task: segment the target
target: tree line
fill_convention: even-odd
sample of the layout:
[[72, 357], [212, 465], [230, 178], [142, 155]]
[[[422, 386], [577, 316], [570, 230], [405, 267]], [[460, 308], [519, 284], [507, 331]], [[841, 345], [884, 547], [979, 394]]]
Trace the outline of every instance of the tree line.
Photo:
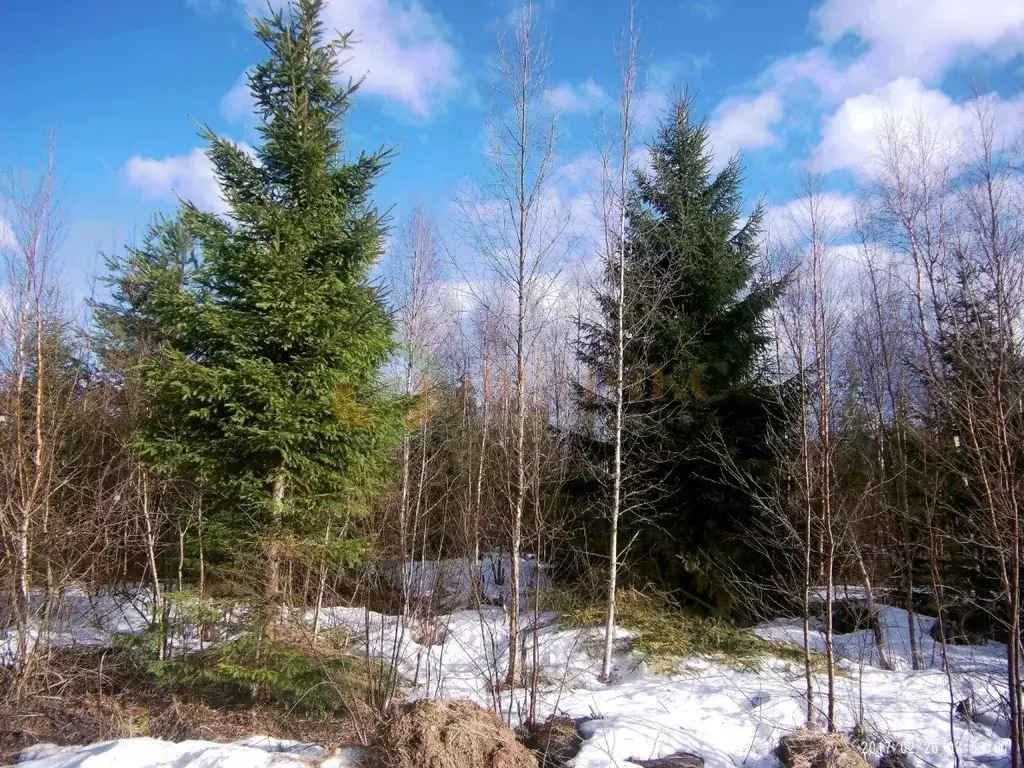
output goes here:
[[[243, 599], [262, 633], [274, 635], [283, 609], [349, 601], [407, 614], [424, 609], [407, 563], [465, 558], [473, 600], [481, 601], [485, 553], [507, 555], [508, 606], [535, 605], [519, 570], [528, 555], [567, 582], [591, 585], [607, 606], [603, 677], [610, 678], [617, 589], [624, 585], [665, 591], [681, 604], [746, 622], [784, 614], [804, 617], [808, 719], [834, 726], [834, 604], [839, 585], [862, 584], [872, 616], [878, 599], [907, 609], [914, 667], [924, 667], [917, 615], [937, 616], [940, 645], [992, 636], [1007, 644], [1006, 714], [1015, 766], [1022, 755], [1020, 491], [1024, 370], [1020, 336], [1024, 277], [1020, 147], [1003, 142], [986, 99], [975, 98], [970, 123], [953, 132], [922, 117], [879, 125], [870, 181], [860, 184], [851, 214], [811, 175], [784, 214], [744, 199], [741, 158], [716, 158], [708, 125], [685, 94], [673, 99], [649, 143], [641, 143], [636, 114], [639, 38], [631, 19], [622, 41], [618, 108], [603, 126], [590, 190], [598, 232], [580, 243], [573, 213], [550, 203], [559, 146], [557, 118], [543, 99], [548, 52], [534, 7], [527, 1], [498, 36], [484, 172], [459, 194], [452, 235], [477, 271], [456, 262], [426, 206], [393, 222], [374, 205], [373, 186], [393, 157], [389, 150], [349, 157], [343, 123], [358, 88], [338, 67], [351, 38], [332, 40], [320, 22], [322, 0], [300, 0], [254, 23], [269, 56], [248, 75], [262, 140], [252, 153], [207, 129], [203, 135], [228, 211], [218, 216], [184, 201], [175, 215], [157, 219], [141, 242], [108, 257], [104, 291], [83, 322], [62, 293], [55, 269], [63, 224], [52, 152], [41, 177], [10, 180], [13, 243], [4, 247], [7, 293], [3, 307], [0, 464], [5, 622], [19, 632], [12, 691], [28, 680], [40, 634], [69, 584], [98, 589], [139, 582], [152, 592], [153, 627], [162, 626], [179, 596]], [[830, 695], [818, 703], [812, 684], [810, 630], [822, 599]], [[509, 652], [503, 685], [522, 684], [520, 654]], [[520, 643], [520, 610], [508, 610], [510, 646]], [[881, 665], [890, 665], [874, 619]]]

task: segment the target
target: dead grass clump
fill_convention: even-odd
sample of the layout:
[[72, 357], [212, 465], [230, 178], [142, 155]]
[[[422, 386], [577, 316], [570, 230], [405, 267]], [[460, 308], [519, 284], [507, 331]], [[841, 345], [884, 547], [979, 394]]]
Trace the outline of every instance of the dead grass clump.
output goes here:
[[425, 646], [438, 646], [443, 644], [447, 636], [445, 628], [435, 621], [431, 621], [423, 622], [413, 638], [415, 643]]
[[776, 750], [776, 755], [784, 768], [870, 768], [869, 762], [853, 748], [842, 734], [838, 733], [827, 734], [815, 728], [804, 728], [783, 736]]
[[[678, 672], [678, 660], [691, 657], [704, 657], [737, 668], [756, 671], [764, 661], [774, 657], [793, 663], [803, 663], [803, 649], [769, 642], [723, 618], [706, 616], [680, 606], [667, 595], [651, 588], [643, 592], [625, 587], [617, 592], [617, 624], [636, 633], [631, 648], [644, 655], [652, 671], [673, 674]], [[564, 592], [553, 600], [552, 608], [561, 615], [566, 625], [576, 627], [598, 627], [603, 625], [607, 608], [603, 601], [588, 601], [570, 592]], [[812, 663], [816, 669], [822, 668], [824, 656], [812, 653]]]
[[570, 718], [553, 716], [541, 723], [526, 724], [517, 730], [524, 744], [537, 755], [542, 768], [562, 768], [577, 755], [582, 747], [583, 739], [579, 731], [578, 722]]
[[538, 768], [538, 763], [532, 752], [516, 740], [515, 735], [494, 713], [468, 701], [447, 701], [421, 700], [399, 708], [381, 733], [381, 749], [385, 765], [391, 768]]

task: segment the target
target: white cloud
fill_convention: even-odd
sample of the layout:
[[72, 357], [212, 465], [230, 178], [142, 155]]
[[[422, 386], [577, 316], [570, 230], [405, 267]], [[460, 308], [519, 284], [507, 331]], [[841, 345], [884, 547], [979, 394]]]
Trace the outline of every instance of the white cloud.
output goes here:
[[562, 163], [555, 168], [554, 176], [556, 181], [563, 182], [567, 185], [575, 185], [584, 189], [591, 187], [599, 183], [603, 170], [601, 158], [595, 152], [584, 152], [576, 157]]
[[[849, 170], [863, 177], [872, 175], [875, 151], [881, 129], [887, 124], [910, 126], [923, 119], [929, 127], [937, 147], [953, 152], [957, 144], [976, 122], [973, 103], [956, 103], [942, 91], [927, 89], [919, 79], [901, 78], [871, 92], [848, 99], [840, 107], [835, 114], [825, 120], [821, 140], [812, 157], [812, 166], [819, 171]], [[1019, 118], [1022, 105], [987, 97], [999, 139], [1003, 141], [1012, 140], [1020, 131]]]
[[[983, 53], [1005, 59], [1024, 49], [1024, 3], [1012, 0], [826, 0], [811, 13], [818, 32], [819, 45], [806, 51], [781, 59], [770, 68], [766, 78], [776, 87], [796, 86], [811, 82], [831, 101], [840, 101], [871, 91], [899, 78], [916, 78], [928, 83], [935, 81], [955, 62]], [[863, 49], [851, 58], [838, 54], [836, 46], [851, 40], [859, 41]]]
[[[756, 81], [762, 96], [778, 92], [786, 110], [796, 117], [826, 114], [837, 106], [840, 111], [825, 121], [826, 139], [814, 158], [818, 168], [851, 168], [862, 164], [864, 142], [874, 130], [873, 114], [882, 101], [919, 97], [938, 119], [955, 115], [956, 108], [936, 87], [952, 65], [980, 56], [1005, 62], [1024, 50], [1024, 3], [1019, 0], [821, 0], [810, 16], [818, 41], [807, 49], [773, 62]], [[745, 130], [741, 119], [736, 129], [739, 134], [749, 133], [754, 145], [770, 146], [771, 132], [756, 123]], [[808, 128], [800, 118], [786, 124], [791, 131]]]
[[173, 156], [162, 159], [133, 156], [124, 165], [123, 172], [129, 183], [146, 197], [160, 199], [172, 199], [176, 196], [189, 201], [201, 209], [222, 213], [226, 210], [226, 205], [221, 195], [220, 188], [210, 160], [202, 149], [197, 148], [185, 155]]
[[849, 34], [858, 37], [868, 45], [868, 50], [854, 62], [847, 72], [848, 79], [861, 87], [876, 87], [896, 77], [915, 77], [928, 80], [941, 74], [948, 65], [959, 58], [980, 52], [1011, 54], [1024, 46], [1024, 3], [1012, 0], [828, 0], [813, 13], [824, 45], [833, 45]]
[[9, 222], [4, 218], [0, 216], [0, 249], [10, 249], [17, 248], [18, 244], [16, 236]]
[[[417, 0], [326, 0], [322, 20], [327, 30], [353, 31], [354, 48], [338, 53], [343, 65], [342, 77], [357, 79], [366, 76], [359, 92], [392, 99], [417, 116], [427, 116], [461, 85], [460, 60], [443, 20], [425, 9]], [[222, 110], [245, 114], [238, 105], [244, 105], [237, 84], [223, 99]], [[258, 16], [266, 13], [266, 0], [242, 0], [250, 13]], [[282, 0], [274, 0], [273, 5], [280, 8]]]
[[782, 116], [782, 102], [779, 94], [774, 91], [767, 91], [752, 97], [736, 97], [728, 99], [720, 104], [713, 115], [710, 125], [710, 132], [712, 144], [719, 162], [723, 162], [740, 150], [761, 148], [775, 145], [778, 140], [772, 129]]
[[186, 4], [192, 8], [196, 12], [201, 15], [211, 14], [220, 12], [223, 8], [227, 0], [186, 0]]
[[239, 80], [222, 98], [220, 104], [220, 110], [224, 118], [232, 122], [242, 123], [252, 120], [254, 116], [254, 104], [249, 87], [247, 74], [243, 74]]
[[639, 125], [645, 128], [650, 128], [666, 116], [671, 101], [678, 92], [678, 86], [687, 70], [698, 71], [707, 64], [703, 59], [695, 58], [687, 62], [677, 60], [652, 63], [646, 72], [646, 80], [637, 95], [634, 104], [634, 111]]
[[[801, 197], [789, 201], [781, 205], [769, 207], [766, 213], [766, 227], [773, 241], [780, 245], [788, 245], [807, 237], [811, 223], [811, 201], [809, 197]], [[856, 201], [854, 197], [836, 192], [824, 191], [817, 193], [814, 203], [816, 209], [817, 225], [824, 230], [823, 235], [830, 239], [842, 238], [851, 234], [856, 221]]]
[[683, 4], [683, 8], [691, 14], [704, 20], [708, 21], [712, 21], [720, 17], [723, 10], [722, 3], [711, 0], [689, 0]]
[[556, 111], [565, 114], [585, 114], [610, 104], [611, 100], [607, 92], [591, 78], [577, 85], [564, 83], [544, 92], [544, 98], [547, 104]]

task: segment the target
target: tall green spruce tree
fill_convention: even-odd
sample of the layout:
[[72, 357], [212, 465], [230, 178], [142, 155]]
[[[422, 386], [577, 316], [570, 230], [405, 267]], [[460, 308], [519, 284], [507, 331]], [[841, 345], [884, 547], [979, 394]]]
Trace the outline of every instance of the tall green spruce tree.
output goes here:
[[[739, 573], [757, 579], [759, 556], [748, 544], [756, 506], [744, 476], [770, 474], [772, 467], [771, 429], [785, 417], [778, 393], [765, 374], [769, 337], [765, 316], [782, 289], [780, 283], [755, 281], [755, 260], [764, 212], [760, 204], [745, 221], [741, 206], [741, 165], [734, 157], [716, 175], [706, 123], [693, 120], [689, 99], [676, 100], [651, 147], [651, 171], [637, 173], [627, 206], [625, 348], [624, 475], [630, 486], [622, 491], [642, 513], [626, 518], [620, 538], [633, 543], [633, 570], [657, 580], [681, 596], [727, 611], [734, 594], [732, 577]], [[600, 373], [613, 365], [614, 296], [598, 296], [602, 320], [584, 329], [583, 360]], [[614, 404], [588, 392], [583, 407], [606, 412]], [[594, 451], [605, 454], [598, 439]]]
[[324, 544], [327, 526], [361, 509], [368, 488], [387, 475], [391, 445], [400, 424], [400, 404], [380, 387], [379, 370], [392, 353], [392, 324], [379, 291], [367, 276], [382, 250], [383, 221], [368, 199], [372, 184], [388, 160], [386, 151], [343, 163], [342, 121], [357, 85], [339, 86], [336, 53], [347, 46], [347, 38], [329, 43], [320, 20], [322, 0], [300, 0], [256, 23], [256, 34], [270, 52], [248, 77], [263, 140], [253, 155], [207, 129], [208, 153], [230, 211], [221, 217], [184, 203], [180, 223], [198, 245], [201, 263], [187, 290], [173, 290], [164, 281], [151, 302], [157, 323], [174, 331], [164, 354], [150, 365], [147, 379], [157, 417], [149, 422], [145, 450], [155, 465], [196, 473], [221, 491], [252, 552], [260, 553], [265, 568], [263, 580], [270, 617], [279, 598], [281, 562], [287, 554], [301, 559], [311, 553], [341, 561], [358, 555], [358, 542]]

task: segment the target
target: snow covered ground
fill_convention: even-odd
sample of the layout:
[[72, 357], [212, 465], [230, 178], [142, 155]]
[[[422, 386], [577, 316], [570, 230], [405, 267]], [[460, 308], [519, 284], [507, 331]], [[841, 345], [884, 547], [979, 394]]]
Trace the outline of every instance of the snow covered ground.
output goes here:
[[[38, 631], [32, 630], [27, 642], [30, 646], [44, 641], [56, 646], [87, 646], [102, 647], [110, 644], [112, 636], [118, 634], [135, 634], [143, 631], [149, 624], [152, 611], [152, 603], [147, 590], [134, 588], [115, 593], [107, 590], [92, 594], [78, 587], [72, 587], [63, 591], [53, 606], [49, 632], [46, 638], [40, 638]], [[18, 636], [14, 629], [0, 630], [0, 665], [13, 666], [17, 664]], [[30, 608], [33, 615], [42, 616], [41, 593], [35, 593]]]
[[[777, 766], [772, 751], [781, 735], [801, 725], [805, 712], [803, 666], [771, 657], [754, 672], [699, 658], [680, 659], [675, 675], [656, 672], [623, 641], [611, 684], [598, 682], [600, 630], [565, 628], [556, 614], [523, 615], [527, 669], [537, 660], [540, 684], [536, 713], [541, 717], [555, 713], [586, 719], [584, 747], [575, 761], [577, 768], [629, 767], [628, 758], [653, 758], [684, 749], [702, 756], [709, 768]], [[911, 670], [907, 614], [900, 609], [879, 605], [879, 619], [894, 672], [879, 668], [873, 633], [865, 630], [835, 637], [841, 672], [837, 682], [837, 725], [845, 730], [862, 721], [873, 743], [900, 742], [914, 766], [953, 766], [949, 702], [971, 699], [973, 722], [954, 721], [952, 732], [963, 765], [997, 768], [1008, 763], [1009, 740], [998, 716], [1005, 669], [1004, 645], [947, 646], [951, 674], [942, 671], [942, 652], [929, 633], [933, 619], [918, 616], [916, 631], [927, 669]], [[386, 616], [358, 608], [328, 607], [321, 616], [321, 628], [345, 628], [362, 643], [368, 636], [371, 653], [393, 664], [411, 684], [410, 697], [466, 698], [487, 706], [499, 705], [513, 722], [523, 717], [529, 704], [523, 691], [494, 693], [508, 659], [507, 609], [492, 605], [478, 610], [459, 610], [428, 620]], [[36, 747], [22, 755], [23, 765], [44, 768], [71, 766], [177, 766], [306, 765], [347, 766], [348, 756], [329, 756], [324, 749], [257, 738], [233, 745], [192, 742], [169, 744], [150, 739], [133, 739], [75, 748]], [[447, 566], [416, 566], [409, 569], [418, 590], [446, 589], [452, 599], [469, 584], [461, 574], [455, 588], [442, 572]], [[775, 620], [754, 629], [760, 637], [780, 643], [802, 646], [802, 624], [796, 620]], [[485, 577], [487, 590], [506, 595], [507, 579]], [[524, 587], [543, 575], [524, 563]], [[815, 650], [824, 650], [824, 635], [815, 628], [810, 639]], [[825, 675], [816, 678], [820, 707], [824, 702]], [[119, 618], [110, 628], [132, 631]], [[99, 642], [97, 635], [85, 635], [87, 642]], [[465, 573], [453, 565], [451, 573]]]
[[227, 744], [196, 740], [174, 743], [148, 738], [133, 738], [98, 743], [82, 747], [61, 747], [45, 744], [36, 745], [24, 751], [18, 765], [39, 768], [172, 768], [191, 766], [199, 768], [295, 768], [356, 768], [358, 750], [340, 750], [333, 754], [323, 747], [261, 736], [257, 736]]
[[[705, 659], [680, 660], [678, 674], [669, 676], [651, 671], [641, 657], [629, 652], [619, 655], [612, 684], [598, 682], [600, 631], [563, 628], [554, 613], [539, 616], [537, 651], [543, 684], [537, 711], [542, 716], [553, 713], [595, 718], [585, 725], [586, 742], [575, 763], [578, 768], [628, 767], [627, 759], [660, 757], [682, 749], [703, 756], [709, 768], [778, 765], [771, 753], [781, 735], [800, 726], [805, 715], [803, 666], [775, 658], [765, 661], [757, 672], [739, 670]], [[930, 619], [920, 618], [923, 654], [933, 665], [922, 672], [910, 670], [905, 611], [881, 606], [880, 615], [896, 671], [879, 670], [873, 634], [869, 631], [837, 636], [836, 648], [843, 659], [837, 685], [838, 726], [850, 730], [861, 720], [880, 748], [892, 739], [900, 742], [918, 767], [954, 765], [949, 730], [949, 680], [939, 667], [939, 654], [928, 632]], [[507, 650], [506, 614], [499, 608], [458, 612], [439, 618], [443, 643], [427, 647], [414, 641], [422, 630], [401, 620], [352, 608], [329, 609], [325, 623], [364, 633], [369, 621], [371, 652], [396, 661], [401, 674], [417, 684], [411, 695], [470, 699], [489, 707], [496, 701], [491, 682], [505, 667]], [[1005, 666], [1003, 645], [948, 647], [956, 701], [971, 696], [978, 722], [953, 725], [962, 765], [1000, 766], [1005, 762], [1009, 743], [995, 719]], [[802, 646], [801, 622], [788, 619], [759, 626], [756, 633], [768, 639]], [[500, 697], [500, 706], [515, 720], [527, 707], [523, 691]], [[533, 656], [531, 620], [527, 622], [527, 664]], [[821, 631], [813, 632], [812, 643], [817, 650], [825, 647]], [[821, 674], [816, 681], [822, 705], [826, 681]]]

